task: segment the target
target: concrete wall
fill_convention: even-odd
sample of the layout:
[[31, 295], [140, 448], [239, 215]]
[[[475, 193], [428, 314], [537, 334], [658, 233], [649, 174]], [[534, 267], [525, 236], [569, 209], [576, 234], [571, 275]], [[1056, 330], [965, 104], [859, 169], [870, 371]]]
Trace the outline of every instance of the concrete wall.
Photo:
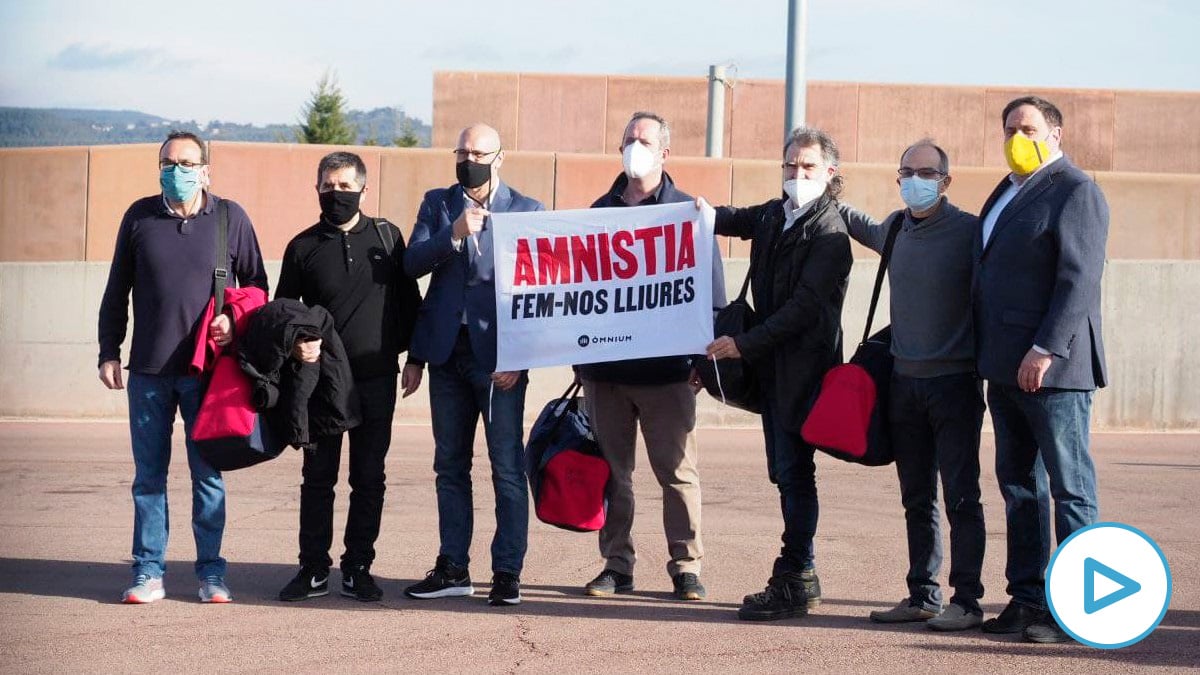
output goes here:
[[[1200, 293], [1200, 262], [1168, 261], [1118, 261], [1109, 263], [1104, 284], [1105, 335], [1111, 386], [1096, 395], [1093, 429], [1200, 430], [1200, 332], [1189, 310]], [[52, 263], [0, 263], [0, 340], [5, 346], [0, 355], [0, 417], [122, 417], [127, 413], [124, 393], [105, 390], [96, 377], [96, 314], [107, 276], [107, 263], [56, 262]], [[843, 319], [848, 341], [862, 333], [876, 262], [863, 260], [855, 264]], [[568, 368], [550, 368], [532, 372], [526, 417], [532, 422], [544, 402], [560, 394], [572, 377]], [[701, 393], [698, 417], [700, 425], [757, 425], [757, 418], [721, 404]], [[430, 418], [427, 388], [397, 405], [397, 420], [403, 422], [425, 422]], [[745, 274], [747, 260], [730, 261], [725, 278], [732, 294]], [[877, 326], [888, 322], [886, 292]], [[278, 263], [268, 264], [272, 282], [277, 278]]]
[[[120, 218], [132, 200], [157, 191], [156, 144], [82, 148], [0, 149], [0, 262], [110, 260]], [[239, 202], [251, 215], [266, 259], [279, 259], [289, 238], [316, 220], [315, 169], [320, 157], [338, 146], [213, 142], [209, 148], [214, 192]], [[1109, 258], [1200, 260], [1200, 174], [1152, 174], [1132, 172], [1091, 172], [1107, 195], [1112, 213]], [[511, 185], [557, 209], [585, 208], [607, 190], [621, 169], [617, 153], [589, 154], [508, 151], [502, 174]], [[408, 236], [424, 191], [454, 183], [453, 158], [447, 149], [356, 148], [368, 165], [369, 183], [364, 210], [391, 218]], [[672, 156], [666, 167], [681, 189], [719, 204], [751, 205], [775, 197], [781, 192], [778, 160], [716, 159]], [[895, 183], [895, 162], [880, 163], [847, 162], [841, 166], [846, 179], [846, 201], [880, 218], [902, 206]], [[977, 212], [1005, 172], [1003, 168], [954, 166], [950, 196], [960, 207]], [[740, 258], [748, 254], [748, 245], [735, 241], [722, 243], [722, 253]], [[855, 257], [870, 258], [874, 255], [855, 246]]]
[[[1156, 92], [1077, 89], [1048, 89], [823, 82], [808, 83], [806, 116], [809, 123], [827, 130], [839, 141], [843, 162], [890, 163], [907, 144], [925, 135], [937, 138], [957, 165], [1004, 168], [1000, 115], [1007, 101], [1025, 94], [1038, 94], [1055, 102], [1065, 115], [1064, 147], [1083, 168], [1100, 171], [1200, 173], [1200, 92]], [[437, 72], [434, 76], [433, 145], [451, 148], [460, 129], [472, 122], [483, 121], [496, 126], [509, 149], [610, 154], [617, 149], [625, 122], [635, 110], [654, 110], [673, 125], [672, 150], [678, 156], [703, 156], [706, 129], [707, 85], [705, 77], [676, 77], [468, 72]], [[738, 80], [726, 97], [725, 155], [733, 158], [776, 159], [784, 133], [784, 84], [783, 80]]]
[[[0, 416], [119, 416], [124, 412], [124, 398], [103, 390], [95, 379], [96, 315], [119, 220], [131, 200], [156, 192], [156, 144], [110, 147], [0, 150], [0, 338], [6, 348], [0, 352]], [[1105, 292], [1106, 332], [1113, 386], [1097, 396], [1096, 417], [1098, 428], [1194, 429], [1200, 426], [1200, 333], [1188, 310], [1200, 294], [1200, 175], [1093, 172], [1111, 203], [1112, 221]], [[331, 147], [217, 142], [210, 145], [214, 191], [242, 202], [253, 218], [267, 260], [277, 261], [288, 238], [316, 219], [315, 165]], [[558, 208], [582, 208], [605, 191], [620, 168], [616, 153], [590, 154], [510, 151], [503, 173], [515, 187]], [[386, 215], [408, 233], [424, 190], [453, 183], [453, 161], [447, 149], [359, 148], [372, 172], [366, 210]], [[779, 194], [778, 160], [671, 158], [667, 168], [682, 188], [717, 203], [754, 204]], [[894, 183], [894, 163], [845, 163], [846, 200], [879, 217], [900, 206]], [[967, 210], [977, 210], [1005, 170], [991, 167], [955, 167], [951, 198]], [[875, 255], [856, 246], [857, 263], [845, 316], [848, 336], [860, 333]], [[566, 369], [551, 369], [534, 374], [530, 413], [565, 386]], [[721, 251], [730, 258], [726, 278], [732, 290], [743, 278], [747, 244], [726, 240]], [[707, 424], [753, 422], [751, 418], [704, 398], [700, 419]], [[423, 395], [400, 404], [400, 419], [427, 420], [427, 398]], [[562, 96], [547, 84], [540, 96]], [[269, 263], [273, 280], [278, 263]]]

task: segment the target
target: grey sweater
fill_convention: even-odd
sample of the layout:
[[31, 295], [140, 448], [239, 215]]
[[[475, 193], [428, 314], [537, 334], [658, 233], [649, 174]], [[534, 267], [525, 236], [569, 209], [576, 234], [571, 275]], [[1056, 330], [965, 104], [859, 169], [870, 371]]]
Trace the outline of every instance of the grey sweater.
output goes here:
[[[916, 224], [907, 208], [903, 213], [903, 221], [895, 242], [888, 271], [892, 333], [892, 353], [895, 358], [894, 372], [904, 377], [925, 378], [975, 371], [971, 297], [973, 240], [980, 223], [976, 216], [962, 211], [943, 198], [936, 212]], [[859, 243], [881, 253], [887, 236], [883, 224], [891, 221], [893, 214], [880, 223], [863, 213], [848, 207], [842, 209], [851, 236]]]

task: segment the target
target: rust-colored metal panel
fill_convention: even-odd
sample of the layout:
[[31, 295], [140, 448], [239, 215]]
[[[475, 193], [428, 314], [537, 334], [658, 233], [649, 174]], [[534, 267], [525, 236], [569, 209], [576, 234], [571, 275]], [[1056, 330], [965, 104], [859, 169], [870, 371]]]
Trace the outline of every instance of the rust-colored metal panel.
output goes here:
[[[731, 198], [731, 185], [733, 160], [724, 158], [671, 157], [664, 166], [679, 189], [695, 197], [703, 197], [712, 204], [719, 205], [729, 203]], [[718, 246], [722, 256], [728, 257], [730, 250], [728, 239], [718, 236]]]
[[[1005, 106], [1013, 99], [1027, 95], [1041, 96], [1055, 104], [1063, 115], [1063, 150], [1076, 165], [1089, 170], [1111, 170], [1113, 161], [1114, 95], [1111, 90], [994, 88], [989, 86], [984, 120], [984, 167], [1006, 167], [1003, 151], [1004, 138], [1001, 117]], [[951, 156], [952, 165], [958, 160]]]
[[[671, 151], [677, 156], [704, 156], [707, 124], [707, 78], [609, 76], [608, 85], [604, 152], [618, 153], [625, 126], [633, 113], [639, 111], [651, 111], [666, 119], [671, 128]], [[729, 128], [728, 123], [725, 130], [724, 145], [730, 147]], [[727, 105], [732, 105], [732, 97], [726, 97]]]
[[[846, 185], [840, 200], [878, 220], [882, 220], [895, 210], [904, 208], [904, 204], [900, 197], [896, 180], [897, 164], [872, 164], [855, 163], [841, 165], [840, 169]], [[856, 242], [852, 242], [852, 252], [855, 259], [877, 259], [877, 254]]]
[[462, 129], [474, 123], [480, 122], [488, 124], [497, 130], [505, 147], [520, 148], [518, 133], [519, 74], [513, 73], [472, 72], [450, 72], [440, 71], [434, 73], [432, 146], [453, 148]]
[[540, 201], [547, 209], [551, 209], [554, 201], [555, 173], [555, 154], [546, 152], [505, 152], [505, 159], [500, 171], [503, 180], [519, 192]]
[[157, 163], [160, 145], [151, 143], [115, 146], [96, 146], [89, 149], [86, 259], [90, 261], [111, 260], [120, 222], [129, 206], [137, 199], [161, 192]]
[[604, 153], [605, 108], [607, 95], [607, 76], [521, 74], [519, 85], [518, 134], [519, 145], [509, 146], [524, 151], [550, 151], [584, 153]]
[[381, 151], [379, 188], [380, 214], [387, 218], [401, 229], [406, 240], [410, 237], [422, 199], [427, 191], [452, 185], [456, 182], [455, 171], [455, 156], [446, 148], [429, 149], [417, 148], [390, 148]]
[[0, 149], [0, 262], [79, 261], [84, 260], [87, 198], [88, 150], [84, 147]]
[[1117, 171], [1200, 173], [1200, 103], [1200, 92], [1134, 92], [1120, 91], [1115, 93], [1115, 131], [1113, 169]]
[[556, 155], [555, 192], [555, 209], [571, 209], [588, 208], [595, 200], [604, 195], [622, 169], [620, 156], [616, 154], [579, 154], [561, 153]]
[[1008, 174], [1007, 168], [975, 167], [956, 167], [952, 164], [951, 170], [952, 181], [947, 190], [948, 198], [959, 208], [971, 213], [978, 215], [989, 196], [996, 187]]
[[822, 129], [830, 134], [838, 144], [840, 159], [843, 163], [859, 161], [858, 139], [859, 135], [859, 85], [855, 83], [821, 82], [810, 82], [807, 89], [806, 124]]
[[1200, 260], [1200, 174], [1154, 174], [1123, 172], [1096, 172], [1095, 177], [1108, 202], [1110, 210], [1110, 226], [1107, 251], [1109, 259], [1167, 259]]
[[784, 133], [785, 86], [780, 80], [739, 80], [727, 95], [727, 100], [732, 100], [731, 121], [731, 141], [726, 154], [737, 159], [771, 159], [779, 156]]
[[340, 150], [354, 152], [362, 157], [368, 172], [368, 192], [363, 196], [362, 210], [369, 215], [379, 213], [380, 148], [372, 146], [339, 146], [298, 144], [213, 142], [209, 144], [213, 193], [234, 200], [245, 209], [254, 225], [264, 259], [273, 260], [281, 259], [286, 244], [300, 231], [317, 222], [320, 214], [316, 191], [318, 162], [328, 153]]
[[[728, 204], [739, 207], [753, 206], [778, 197], [782, 194], [782, 170], [778, 159], [749, 160], [738, 159], [733, 162], [731, 175], [731, 192]], [[728, 238], [728, 255], [732, 258], [749, 258], [750, 241], [736, 238]], [[723, 205], [715, 201], [713, 205]]]
[[913, 142], [924, 137], [932, 137], [961, 166], [982, 166], [984, 137], [983, 120], [986, 101], [985, 88], [896, 85], [860, 84], [858, 90], [858, 109], [857, 162], [894, 164], [904, 149]]

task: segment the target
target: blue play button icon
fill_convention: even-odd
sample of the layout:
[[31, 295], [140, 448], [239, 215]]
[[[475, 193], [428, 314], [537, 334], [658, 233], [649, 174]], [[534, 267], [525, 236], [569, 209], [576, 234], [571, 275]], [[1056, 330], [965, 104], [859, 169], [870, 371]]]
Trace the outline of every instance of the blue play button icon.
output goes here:
[[[1084, 611], [1088, 614], [1092, 614], [1129, 597], [1139, 592], [1142, 587], [1140, 583], [1090, 557], [1085, 557], [1084, 562]], [[1096, 575], [1101, 575], [1106, 579], [1120, 587], [1099, 598], [1096, 597]]]

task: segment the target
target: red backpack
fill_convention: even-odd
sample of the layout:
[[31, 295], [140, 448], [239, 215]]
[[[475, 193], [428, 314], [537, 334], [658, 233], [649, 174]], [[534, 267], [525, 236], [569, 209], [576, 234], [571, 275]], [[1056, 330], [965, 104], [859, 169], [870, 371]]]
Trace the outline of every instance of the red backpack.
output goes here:
[[890, 325], [871, 336], [870, 331], [883, 280], [903, 215], [902, 211], [887, 227], [887, 233], [874, 286], [863, 339], [849, 363], [834, 367], [824, 376], [816, 399], [801, 429], [802, 438], [819, 450], [845, 461], [871, 466], [887, 465], [894, 461], [890, 433], [888, 411], [889, 391], [893, 364]]

